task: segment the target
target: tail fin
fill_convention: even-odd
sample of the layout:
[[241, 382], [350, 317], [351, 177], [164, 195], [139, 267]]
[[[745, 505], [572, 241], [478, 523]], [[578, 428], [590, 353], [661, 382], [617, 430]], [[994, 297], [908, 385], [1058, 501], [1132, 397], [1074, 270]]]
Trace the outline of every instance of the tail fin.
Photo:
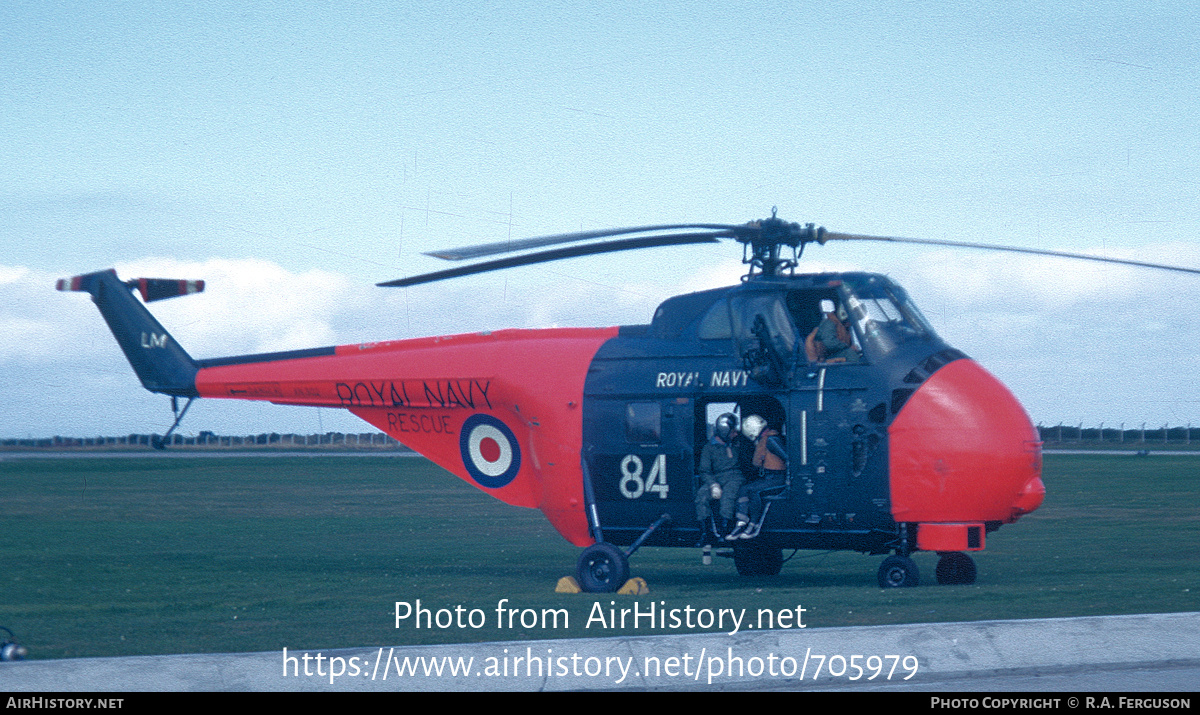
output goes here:
[[153, 392], [182, 396], [196, 396], [195, 379], [198, 368], [195, 362], [133, 295], [133, 289], [139, 290], [146, 302], [203, 291], [203, 281], [186, 281], [163, 279], [136, 279], [123, 283], [113, 269], [59, 280], [56, 287], [61, 291], [79, 291], [89, 293], [144, 387]]

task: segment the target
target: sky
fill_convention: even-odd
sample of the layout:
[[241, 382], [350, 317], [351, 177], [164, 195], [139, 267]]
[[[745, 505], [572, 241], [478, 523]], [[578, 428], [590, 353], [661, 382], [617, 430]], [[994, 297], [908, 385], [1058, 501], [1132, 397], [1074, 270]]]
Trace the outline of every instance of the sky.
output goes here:
[[[195, 358], [513, 327], [616, 325], [648, 322], [657, 304], [674, 294], [736, 283], [743, 271], [737, 244], [659, 249], [578, 259], [405, 289], [375, 288], [376, 282], [446, 267], [422, 251], [576, 230], [667, 223], [740, 223], [770, 215], [843, 232], [1015, 245], [1200, 267], [1200, 11], [1187, 2], [934, 3], [928, 2], [445, 3], [167, 2], [11, 2], [0, 10], [0, 438], [163, 432], [172, 422], [168, 398], [143, 391], [86, 295], [55, 292], [55, 279], [114, 266], [121, 275], [205, 279], [206, 293], [152, 305], [161, 322]], [[904, 285], [944, 339], [998, 376], [1022, 401], [1035, 424], [1200, 425], [1198, 276], [979, 251], [859, 243], [809, 248], [805, 269], [880, 271]], [[199, 400], [181, 427], [182, 434], [367, 431], [372, 428], [339, 410]]]

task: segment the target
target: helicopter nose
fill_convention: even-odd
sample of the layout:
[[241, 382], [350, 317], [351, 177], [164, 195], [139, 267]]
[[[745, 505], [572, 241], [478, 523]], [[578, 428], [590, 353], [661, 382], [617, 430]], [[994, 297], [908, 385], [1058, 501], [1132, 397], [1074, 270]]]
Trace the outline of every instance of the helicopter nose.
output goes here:
[[1039, 507], [1046, 491], [1041, 480], [1041, 440], [1021, 404], [1003, 384], [975, 362], [965, 358], [951, 362], [930, 376], [907, 400], [889, 427], [889, 468], [893, 518], [898, 522], [1011, 522]]

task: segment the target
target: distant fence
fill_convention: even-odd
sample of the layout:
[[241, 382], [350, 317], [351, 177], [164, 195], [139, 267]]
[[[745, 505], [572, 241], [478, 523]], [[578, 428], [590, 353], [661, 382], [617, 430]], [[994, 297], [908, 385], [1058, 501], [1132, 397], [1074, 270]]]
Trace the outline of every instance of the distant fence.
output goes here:
[[[329, 432], [322, 434], [296, 434], [262, 433], [255, 435], [218, 435], [207, 430], [194, 436], [172, 435], [167, 441], [168, 446], [202, 449], [252, 448], [375, 449], [392, 449], [406, 452], [408, 448], [384, 433], [351, 433]], [[0, 440], [0, 450], [36, 449], [149, 449], [159, 434], [131, 434], [115, 437], [58, 437]]]
[[[206, 430], [192, 437], [175, 434], [167, 442], [168, 446], [202, 449], [219, 449], [238, 448], [389, 449], [408, 451], [407, 447], [384, 433], [351, 433], [329, 432], [322, 434], [297, 434], [263, 433], [252, 435], [218, 435]], [[1037, 429], [1042, 441], [1047, 444], [1098, 443], [1157, 444], [1190, 445], [1194, 430], [1200, 447], [1200, 427], [1184, 426], [1148, 428], [1144, 425], [1137, 428], [1105, 427], [1101, 424], [1094, 427], [1061, 424], [1050, 426], [1038, 424]], [[121, 436], [73, 437], [57, 436], [44, 438], [0, 439], [0, 450], [47, 449], [149, 449], [158, 434], [130, 434]]]
[[1102, 423], [1094, 427], [1087, 427], [1082, 424], [1074, 425], [1059, 424], [1052, 426], [1038, 425], [1037, 429], [1043, 442], [1049, 444], [1091, 443], [1158, 444], [1190, 445], [1193, 430], [1200, 439], [1200, 427], [1193, 429], [1191, 425], [1173, 427], [1165, 425], [1150, 429], [1143, 423], [1139, 427], [1131, 429], [1122, 424], [1115, 427], [1105, 427]]

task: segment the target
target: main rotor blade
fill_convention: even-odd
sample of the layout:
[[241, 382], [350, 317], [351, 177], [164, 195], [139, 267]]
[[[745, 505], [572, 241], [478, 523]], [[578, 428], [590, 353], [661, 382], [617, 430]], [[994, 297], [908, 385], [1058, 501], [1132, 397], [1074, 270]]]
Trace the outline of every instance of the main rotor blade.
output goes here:
[[852, 240], [890, 242], [990, 250], [1093, 261], [1158, 269], [1195, 274], [1200, 274], [1200, 269], [1196, 269], [1124, 259], [1110, 258], [1078, 253], [977, 243], [932, 239], [924, 239], [862, 235], [827, 232], [824, 236], [824, 242], [836, 240]]
[[643, 237], [563, 248], [490, 261], [376, 284], [381, 287], [404, 287], [496, 270], [576, 257], [643, 248], [718, 242], [720, 238], [731, 237], [734, 233], [722, 230], [699, 233]]
[[474, 259], [496, 254], [521, 251], [565, 243], [636, 233], [700, 229], [732, 231], [746, 230], [746, 226], [738, 226], [723, 224], [674, 224], [611, 229], [601, 229], [528, 238], [514, 241], [504, 241], [429, 252], [425, 255], [453, 261]]

